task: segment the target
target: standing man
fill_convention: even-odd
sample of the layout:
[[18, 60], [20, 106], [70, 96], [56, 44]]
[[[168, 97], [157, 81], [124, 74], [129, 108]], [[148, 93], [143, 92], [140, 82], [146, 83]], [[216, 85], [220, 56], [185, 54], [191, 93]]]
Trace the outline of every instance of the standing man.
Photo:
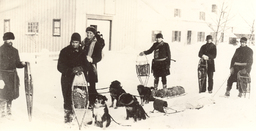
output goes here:
[[[214, 60], [216, 57], [217, 53], [216, 46], [212, 43], [212, 39], [213, 40], [211, 35], [208, 35], [206, 38], [207, 43], [203, 45], [200, 49], [198, 56], [202, 59], [207, 63], [207, 67], [206, 71], [208, 76], [208, 92], [211, 93], [212, 93], [213, 87], [213, 75], [215, 71], [215, 65]], [[202, 90], [198, 92], [202, 93], [200, 92], [205, 92], [206, 90], [206, 80], [202, 86]]]
[[[233, 82], [237, 82], [237, 76], [238, 72], [243, 70], [244, 72], [249, 73], [250, 73], [252, 64], [253, 62], [253, 53], [252, 49], [247, 46], [247, 38], [243, 37], [240, 40], [241, 45], [240, 47], [236, 49], [235, 53], [232, 58], [230, 66], [230, 76], [227, 82], [227, 87], [226, 91], [225, 96], [230, 96], [230, 91], [232, 87]], [[239, 92], [239, 95], [237, 96], [241, 97], [242, 93], [243, 92]]]
[[3, 117], [7, 114], [9, 117], [11, 114], [11, 109], [12, 101], [17, 98], [19, 97], [19, 87], [20, 83], [19, 78], [17, 73], [16, 68], [22, 68], [25, 66], [25, 62], [21, 62], [20, 59], [19, 54], [17, 49], [13, 47], [13, 41], [15, 38], [14, 34], [11, 32], [6, 32], [3, 37], [4, 43], [0, 48], [0, 79], [1, 83], [5, 83], [4, 88], [0, 87], [0, 99], [6, 100], [7, 102], [7, 111], [5, 111], [5, 104], [4, 106], [2, 102], [0, 105], [1, 118], [2, 117]]
[[142, 56], [142, 55], [146, 55], [151, 54], [154, 50], [154, 58], [152, 61], [152, 68], [154, 79], [154, 86], [155, 90], [157, 90], [159, 81], [159, 77], [163, 78], [162, 79], [163, 88], [166, 88], [167, 86], [167, 81], [166, 76], [170, 75], [170, 70], [169, 72], [171, 58], [171, 54], [169, 44], [163, 41], [163, 35], [160, 33], [159, 32], [156, 36], [156, 41], [149, 50], [141, 52], [139, 55]]
[[72, 83], [75, 75], [81, 75], [82, 71], [85, 75], [87, 72], [87, 66], [86, 68], [87, 63], [88, 63], [86, 59], [82, 59], [84, 58], [84, 55], [82, 51], [80, 50], [81, 38], [80, 34], [76, 33], [73, 33], [71, 37], [70, 45], [62, 49], [59, 55], [58, 63], [57, 67], [58, 71], [62, 73], [61, 80], [62, 92], [64, 100], [64, 114], [65, 112], [64, 118], [64, 122], [67, 123], [72, 122], [73, 119], [72, 114], [73, 116], [72, 107], [72, 98], [71, 100]]
[[98, 81], [97, 63], [101, 61], [102, 57], [102, 50], [105, 44], [104, 41], [104, 39], [100, 37], [97, 33], [95, 28], [93, 27], [87, 27], [86, 31], [87, 35], [87, 36], [82, 42], [82, 49], [86, 56], [85, 58], [86, 58], [89, 63], [88, 66], [88, 73], [87, 80], [88, 80], [90, 85], [89, 88], [89, 99], [90, 105], [89, 103], [89, 108], [94, 104], [96, 97], [96, 96], [98, 93], [96, 90], [96, 84]]

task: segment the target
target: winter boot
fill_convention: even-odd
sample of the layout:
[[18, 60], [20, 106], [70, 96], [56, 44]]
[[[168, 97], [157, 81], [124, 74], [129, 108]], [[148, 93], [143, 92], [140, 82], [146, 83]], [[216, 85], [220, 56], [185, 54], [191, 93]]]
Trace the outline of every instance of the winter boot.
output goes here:
[[64, 116], [64, 123], [68, 123], [72, 122], [73, 118], [73, 115], [72, 110], [66, 110], [65, 108], [64, 113], [65, 113]]
[[166, 88], [167, 88], [167, 84], [163, 84], [163, 89]]
[[1, 117], [5, 117], [5, 103], [7, 102], [1, 101], [0, 102], [0, 109]]
[[225, 96], [230, 96], [230, 91], [227, 90], [225, 94]]
[[240, 97], [241, 98], [243, 94], [240, 92], [239, 91], [238, 97]]
[[158, 84], [154, 84], [154, 89], [157, 90], [158, 88]]
[[12, 101], [8, 101], [7, 104], [7, 115], [12, 115], [11, 111]]

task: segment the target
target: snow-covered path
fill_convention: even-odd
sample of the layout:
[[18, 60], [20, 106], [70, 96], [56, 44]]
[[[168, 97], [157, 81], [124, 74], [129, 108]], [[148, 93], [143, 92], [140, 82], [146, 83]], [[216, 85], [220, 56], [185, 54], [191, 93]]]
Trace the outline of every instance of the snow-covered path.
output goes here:
[[[234, 52], [237, 46], [225, 45], [217, 45], [216, 71], [214, 77], [214, 85], [213, 94], [204, 93], [198, 95], [197, 69], [198, 59], [198, 52], [201, 45], [193, 45], [187, 46], [171, 44], [172, 57], [178, 62], [172, 62], [171, 69], [171, 75], [167, 77], [168, 81], [168, 87], [179, 85], [184, 87], [187, 95], [174, 98], [167, 99], [169, 107], [183, 108], [183, 112], [165, 115], [159, 112], [151, 113], [153, 109], [153, 101], [143, 107], [151, 118], [134, 123], [132, 119], [125, 120], [126, 113], [123, 107], [116, 109], [110, 108], [110, 113], [113, 118], [120, 123], [132, 126], [122, 126], [118, 125], [112, 121], [110, 127], [106, 130], [119, 129], [126, 129], [130, 130], [137, 129], [195, 129], [199, 129], [203, 130], [208, 129], [234, 129], [253, 130], [256, 123], [256, 91], [254, 87], [256, 75], [255, 77], [256, 64], [254, 62], [251, 74], [252, 80], [252, 89], [250, 99], [246, 98], [237, 98], [238, 92], [235, 88], [234, 83], [230, 98], [221, 97], [225, 94], [226, 82], [229, 75], [229, 65]], [[32, 122], [29, 122], [27, 114], [23, 78], [23, 69], [18, 71], [21, 80], [20, 95], [18, 99], [13, 101], [13, 116], [9, 119], [0, 119], [0, 130], [49, 130], [79, 130], [75, 123], [69, 128], [63, 124], [63, 101], [60, 84], [60, 78], [61, 74], [57, 71], [57, 62], [45, 60], [36, 64], [32, 64], [32, 71], [34, 82], [34, 105]], [[116, 80], [120, 81], [124, 89], [131, 94], [138, 95], [137, 90], [137, 85], [140, 84], [136, 74], [135, 66], [137, 56], [140, 51], [129, 48], [119, 51], [105, 52], [103, 59], [98, 65], [99, 75], [99, 82], [96, 88], [108, 87], [112, 81]], [[184, 105], [189, 102], [195, 105], [200, 104], [204, 106], [202, 109], [187, 109]], [[153, 77], [151, 73], [148, 86], [153, 86]], [[101, 129], [93, 126], [88, 126], [83, 128], [84, 130], [93, 129]], [[109, 98], [108, 105], [110, 105], [110, 98], [109, 94], [104, 94]], [[153, 55], [149, 55], [148, 58], [150, 62]], [[252, 46], [253, 49], [255, 53], [255, 46]], [[107, 90], [100, 90], [103, 92], [109, 91]], [[90, 114], [88, 112], [88, 119]], [[162, 88], [161, 84], [158, 85]]]

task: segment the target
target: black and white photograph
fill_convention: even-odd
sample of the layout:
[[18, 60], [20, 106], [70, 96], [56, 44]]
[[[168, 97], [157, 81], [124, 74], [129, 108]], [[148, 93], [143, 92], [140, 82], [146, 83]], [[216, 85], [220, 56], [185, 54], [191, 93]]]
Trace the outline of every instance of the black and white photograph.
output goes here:
[[255, 55], [256, 47], [255, 38], [256, 0], [0, 0], [0, 35], [3, 39], [0, 43], [0, 131], [69, 131], [92, 130], [213, 130], [256, 130], [256, 72]]

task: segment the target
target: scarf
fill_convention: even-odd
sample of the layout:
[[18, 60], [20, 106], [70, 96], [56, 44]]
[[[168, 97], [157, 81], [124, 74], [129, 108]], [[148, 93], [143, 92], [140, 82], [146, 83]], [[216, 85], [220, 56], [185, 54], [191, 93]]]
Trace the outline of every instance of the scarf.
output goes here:
[[95, 45], [97, 41], [97, 39], [95, 37], [91, 42], [90, 47], [89, 45], [88, 56], [92, 57], [93, 52]]

